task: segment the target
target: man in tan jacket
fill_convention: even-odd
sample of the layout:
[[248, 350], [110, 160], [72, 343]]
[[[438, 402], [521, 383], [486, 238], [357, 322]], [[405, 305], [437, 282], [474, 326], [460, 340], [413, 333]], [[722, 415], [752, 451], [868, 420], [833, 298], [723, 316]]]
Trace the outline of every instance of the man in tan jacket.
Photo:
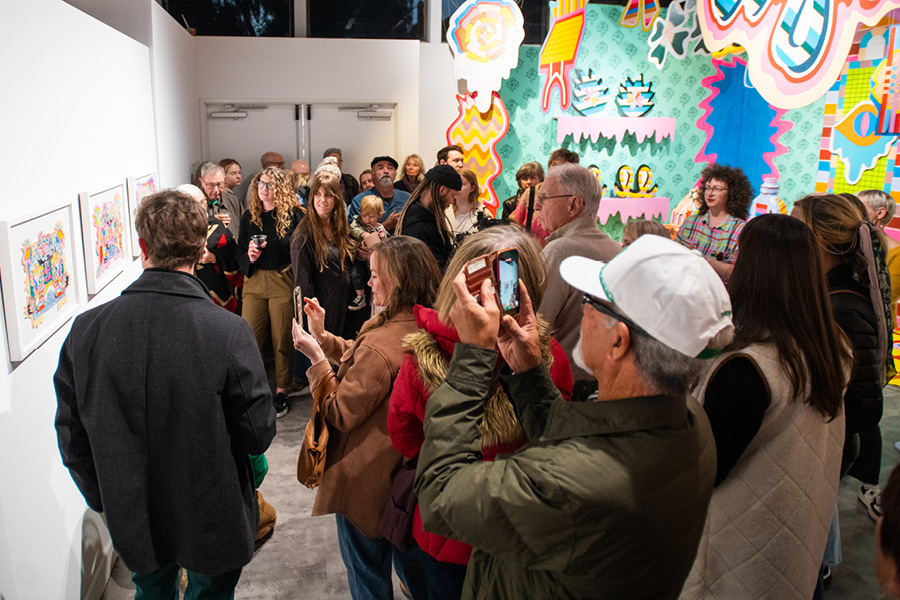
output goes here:
[[553, 334], [564, 350], [571, 363], [575, 381], [594, 378], [592, 374], [577, 366], [572, 358], [580, 339], [581, 305], [582, 293], [564, 281], [559, 272], [559, 267], [563, 260], [570, 256], [577, 255], [604, 262], [611, 260], [622, 248], [596, 226], [596, 216], [601, 196], [601, 189], [596, 177], [585, 168], [577, 164], [563, 164], [551, 168], [537, 198], [538, 217], [543, 228], [551, 233], [542, 252], [547, 264], [548, 274], [548, 286], [538, 310], [551, 325]]

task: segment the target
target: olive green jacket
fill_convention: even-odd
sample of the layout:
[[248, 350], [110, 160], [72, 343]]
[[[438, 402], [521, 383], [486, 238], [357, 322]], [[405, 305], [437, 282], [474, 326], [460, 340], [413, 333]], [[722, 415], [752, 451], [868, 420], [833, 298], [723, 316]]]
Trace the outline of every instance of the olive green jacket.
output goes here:
[[434, 392], [425, 410], [425, 442], [421, 449], [416, 484], [425, 529], [471, 544], [475, 548], [469, 563], [463, 598], [596, 599], [677, 598], [694, 561], [712, 490], [716, 466], [715, 444], [706, 415], [693, 398], [647, 397], [588, 403], [563, 402], [544, 365], [523, 373], [502, 378], [531, 444], [492, 463], [481, 463], [478, 424], [483, 412], [482, 401], [488, 394], [497, 352], [457, 343], [446, 382]]

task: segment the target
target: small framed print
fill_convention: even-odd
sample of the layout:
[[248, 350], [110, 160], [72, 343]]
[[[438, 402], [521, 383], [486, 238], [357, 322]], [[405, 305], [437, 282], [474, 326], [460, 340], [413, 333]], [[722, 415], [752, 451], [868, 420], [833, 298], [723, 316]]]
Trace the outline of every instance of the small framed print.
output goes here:
[[22, 361], [72, 317], [81, 301], [76, 283], [76, 262], [74, 258], [75, 251], [77, 208], [73, 202], [67, 201], [15, 217], [0, 220], [0, 274], [10, 360], [14, 362]]
[[127, 202], [124, 183], [114, 187], [95, 193], [83, 193], [79, 195], [80, 200], [82, 233], [84, 245], [86, 278], [88, 293], [92, 295], [97, 293], [122, 271], [130, 258], [130, 250], [127, 245], [126, 220]]
[[142, 177], [134, 178], [129, 177], [127, 181], [128, 189], [129, 208], [128, 212], [129, 216], [128, 220], [129, 224], [132, 257], [136, 258], [141, 255], [138, 239], [139, 237], [135, 226], [137, 211], [143, 199], [159, 190], [156, 173], [152, 173]]

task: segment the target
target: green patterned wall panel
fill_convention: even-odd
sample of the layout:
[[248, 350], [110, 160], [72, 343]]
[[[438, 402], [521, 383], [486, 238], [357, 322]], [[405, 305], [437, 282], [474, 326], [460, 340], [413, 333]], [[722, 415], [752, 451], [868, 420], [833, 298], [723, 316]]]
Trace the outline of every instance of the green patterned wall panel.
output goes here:
[[[633, 136], [626, 136], [622, 143], [602, 138], [596, 144], [586, 140], [574, 144], [569, 136], [561, 146], [580, 153], [582, 165], [596, 164], [600, 167], [604, 182], [611, 189], [617, 169], [625, 163], [636, 169], [642, 163], [652, 168], [660, 195], [671, 197], [670, 208], [680, 201], [699, 177], [703, 164], [695, 163], [694, 158], [705, 142], [705, 134], [695, 125], [701, 113], [699, 105], [707, 93], [700, 81], [714, 72], [708, 56], [700, 56], [677, 60], [670, 55], [661, 71], [647, 60], [649, 34], [639, 29], [624, 28], [617, 23], [623, 8], [612, 6], [588, 5], [586, 25], [576, 67], [600, 75], [610, 91], [610, 99], [599, 116], [619, 116], [614, 96], [627, 77], [635, 79], [643, 73], [645, 83], [652, 83], [654, 107], [647, 116], [676, 117], [676, 132], [671, 140], [636, 142]], [[557, 92], [553, 95], [550, 112], [544, 115], [540, 108], [542, 81], [538, 71], [539, 46], [521, 46], [517, 66], [503, 82], [500, 92], [510, 115], [510, 130], [496, 148], [503, 162], [503, 172], [495, 182], [495, 189], [502, 200], [515, 192], [515, 172], [525, 162], [535, 160], [546, 166], [547, 157], [557, 146], [555, 116], [579, 114], [571, 106], [567, 112], [560, 109]], [[814, 189], [824, 99], [806, 108], [786, 112], [785, 118], [796, 125], [780, 139], [790, 151], [774, 160], [781, 173], [782, 196], [790, 202]], [[735, 114], [735, 127], [740, 127], [740, 116]]]

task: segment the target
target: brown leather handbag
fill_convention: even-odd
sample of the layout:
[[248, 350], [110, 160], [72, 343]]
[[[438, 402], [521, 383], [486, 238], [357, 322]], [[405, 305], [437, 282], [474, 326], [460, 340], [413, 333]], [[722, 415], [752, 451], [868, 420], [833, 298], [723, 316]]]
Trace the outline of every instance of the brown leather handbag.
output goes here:
[[328, 427], [321, 409], [322, 404], [327, 397], [337, 389], [338, 381], [334, 373], [330, 372], [319, 384], [314, 391], [313, 396], [312, 416], [307, 424], [297, 463], [297, 477], [299, 482], [312, 490], [320, 484], [325, 469], [326, 457], [326, 450], [329, 437]]

